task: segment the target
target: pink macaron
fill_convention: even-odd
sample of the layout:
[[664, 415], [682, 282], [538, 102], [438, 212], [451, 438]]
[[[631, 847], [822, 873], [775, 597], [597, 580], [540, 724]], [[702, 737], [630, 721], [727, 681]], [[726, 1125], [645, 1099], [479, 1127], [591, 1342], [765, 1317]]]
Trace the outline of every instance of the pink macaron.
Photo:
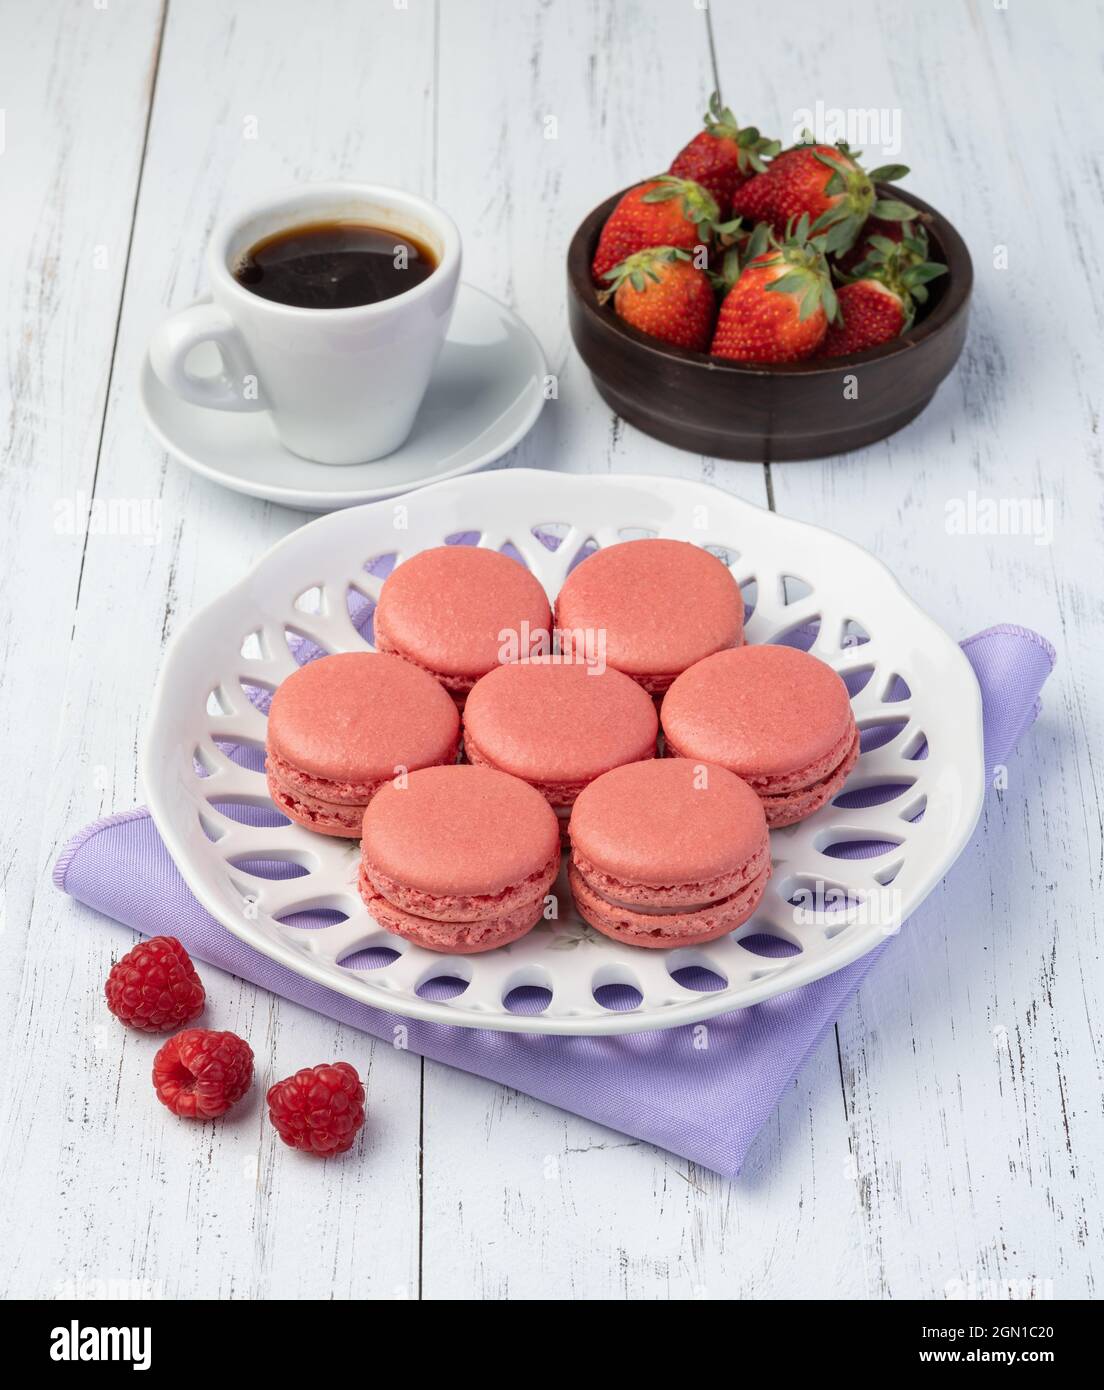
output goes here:
[[379, 787], [402, 771], [457, 761], [460, 720], [454, 703], [433, 677], [396, 657], [364, 652], [325, 656], [302, 667], [281, 683], [272, 700], [268, 718], [266, 770], [270, 794], [281, 811], [301, 825], [324, 834], [358, 839], [365, 808]]
[[578, 911], [591, 926], [614, 939], [645, 948], [668, 948], [711, 941], [734, 930], [753, 914], [771, 873], [768, 829], [759, 798], [741, 779], [724, 769], [677, 758], [634, 763], [612, 770], [589, 785], [576, 800], [570, 826], [572, 850], [569, 878]]
[[719, 764], [745, 779], [761, 798], [769, 826], [782, 828], [813, 814], [839, 791], [859, 756], [859, 737], [845, 682], [829, 666], [802, 650], [780, 645], [752, 645], [714, 655], [686, 671], [669, 687], [660, 714], [669, 754]]
[[461, 704], [475, 681], [499, 665], [550, 648], [551, 611], [543, 586], [520, 562], [498, 551], [465, 545], [446, 545], [417, 553], [397, 566], [384, 582], [373, 619], [378, 649], [400, 656], [430, 672]]
[[385, 785], [368, 806], [363, 823], [360, 893], [373, 917], [390, 931], [433, 951], [462, 954], [486, 951], [524, 936], [539, 921], [561, 860], [557, 818], [544, 798], [524, 782], [489, 768], [459, 765], [412, 772], [406, 780]]
[[653, 700], [632, 679], [617, 670], [558, 657], [540, 657], [497, 668], [479, 680], [467, 698], [463, 719], [465, 757], [471, 763], [498, 769], [526, 781], [544, 796], [558, 815], [565, 834], [571, 806], [585, 786], [613, 767], [655, 757], [658, 723]]
[[562, 650], [592, 653], [604, 643], [604, 661], [629, 675], [651, 693], [663, 692], [683, 670], [714, 652], [739, 645], [743, 640], [744, 603], [740, 590], [727, 566], [713, 554], [689, 542], [661, 539], [641, 539], [603, 547], [586, 558], [569, 574], [556, 600], [556, 623]]

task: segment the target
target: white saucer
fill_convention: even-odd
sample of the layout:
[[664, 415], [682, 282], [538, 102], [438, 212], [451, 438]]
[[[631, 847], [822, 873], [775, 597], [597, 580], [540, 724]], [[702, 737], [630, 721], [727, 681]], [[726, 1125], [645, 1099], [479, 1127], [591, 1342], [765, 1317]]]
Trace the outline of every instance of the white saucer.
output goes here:
[[[286, 449], [277, 438], [267, 413], [239, 414], [191, 405], [167, 389], [156, 376], [146, 355], [141, 372], [141, 399], [149, 427], [163, 447], [180, 462], [206, 478], [241, 493], [311, 511], [327, 511], [381, 499], [427, 484], [470, 473], [500, 458], [530, 431], [543, 405], [544, 354], [533, 333], [510, 309], [472, 285], [461, 284], [450, 329], [410, 438], [399, 450], [384, 459], [359, 465], [331, 466], [306, 461]], [[195, 353], [196, 371], [217, 371], [217, 349], [207, 344]]]

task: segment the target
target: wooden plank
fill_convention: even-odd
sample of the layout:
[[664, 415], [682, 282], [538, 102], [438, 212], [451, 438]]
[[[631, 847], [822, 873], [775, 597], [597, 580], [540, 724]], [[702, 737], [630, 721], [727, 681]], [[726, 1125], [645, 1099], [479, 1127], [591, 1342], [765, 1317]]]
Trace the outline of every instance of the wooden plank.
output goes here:
[[[13, 1259], [4, 1264], [17, 1296], [51, 1292], [52, 1271], [20, 1266], [17, 1251], [33, 1249], [42, 1237], [27, 1215], [65, 1222], [67, 1195], [53, 1179], [52, 1165], [79, 1125], [65, 1081], [69, 1065], [45, 1050], [61, 1036], [68, 1051], [88, 1053], [88, 1039], [77, 1034], [62, 998], [69, 952], [56, 957], [43, 950], [34, 925], [35, 907], [53, 896], [44, 886], [50, 851], [41, 844], [44, 812], [51, 803], [57, 723], [72, 657], [71, 627], [87, 546], [82, 522], [97, 474], [102, 424], [162, 17], [158, 0], [141, 0], [125, 12], [78, 4], [7, 7], [0, 21], [0, 196], [6, 211], [0, 225], [0, 547], [5, 562], [0, 612], [3, 676], [0, 682], [0, 721], [7, 732], [0, 753], [5, 785], [19, 787], [0, 826], [0, 923], [5, 931], [0, 971], [8, 1025], [5, 1040], [8, 1104], [1, 1180], [8, 1195], [2, 1218]], [[67, 768], [64, 777], [90, 781], [87, 770]], [[29, 1207], [23, 1203], [33, 1178], [38, 1194]], [[47, 1133], [40, 1129], [44, 1109], [54, 1111]], [[25, 1162], [29, 1142], [40, 1156], [34, 1165]]]
[[[128, 941], [46, 889], [35, 900], [12, 1033], [36, 1060], [21, 1077], [15, 1134], [34, 1121], [37, 1147], [57, 1168], [48, 1184], [9, 1142], [9, 1209], [20, 1213], [17, 1263], [21, 1292], [46, 1292], [76, 1270], [152, 1279], [170, 1296], [386, 1297], [417, 1294], [419, 1061], [207, 971], [216, 998], [207, 1019], [250, 1036], [261, 1064], [257, 1088], [239, 1122], [201, 1130], [183, 1125], [158, 1106], [146, 1081], [153, 1043], [118, 1037], [97, 998], [111, 958]], [[164, 644], [188, 615], [244, 573], [262, 551], [306, 517], [225, 492], [167, 461], [144, 431], [137, 400], [137, 370], [157, 317], [202, 291], [202, 253], [214, 219], [263, 190], [302, 180], [346, 176], [425, 188], [431, 183], [433, 14], [428, 7], [327, 0], [309, 7], [199, 0], [170, 8], [142, 178], [95, 496], [139, 499], [157, 510], [162, 525], [155, 544], [119, 534], [90, 537], [68, 662], [56, 672], [63, 714], [48, 767], [45, 821], [33, 871], [41, 876], [63, 838], [94, 816], [139, 800], [134, 762]], [[322, 1171], [307, 1158], [284, 1150], [261, 1112], [265, 1081], [337, 1055], [349, 1059], [368, 1077], [372, 1124], [362, 1160]], [[138, 57], [132, 17], [117, 15], [119, 35], [73, 53], [70, 67], [81, 74], [67, 128], [83, 142], [69, 154], [86, 190], [111, 182], [128, 119], [117, 105], [147, 82], [148, 56]], [[111, 347], [101, 339], [93, 349], [70, 341], [60, 366], [83, 378], [86, 360], [98, 362], [100, 407]], [[84, 257], [99, 236], [95, 208], [78, 222], [66, 199], [64, 248]], [[45, 251], [60, 208], [51, 203], [40, 230]], [[44, 34], [42, 67], [60, 41], [63, 56], [72, 40]], [[55, 72], [42, 101], [56, 100], [66, 74]], [[80, 316], [49, 301], [46, 315], [64, 313], [73, 332]], [[103, 18], [80, 6], [89, 32]], [[44, 673], [40, 644], [33, 665], [39, 682]]]
[[[69, 654], [70, 617], [87, 547], [79, 515], [94, 481], [152, 75], [160, 33], [160, 6], [150, 0], [125, 17], [84, 7], [25, 7], [19, 17], [8, 11], [0, 51], [0, 193], [9, 212], [0, 222], [0, 311], [2, 318], [0, 385], [0, 517], [6, 577], [0, 598], [5, 726], [21, 730], [1, 751], [9, 786], [27, 781], [18, 768], [48, 765]], [[21, 929], [40, 868], [26, 847], [37, 842], [47, 778], [32, 778], [0, 828], [8, 925]], [[57, 635], [51, 643], [41, 641], [45, 621]]]
[[[826, 1057], [804, 1074], [779, 1126], [752, 1167], [750, 1181], [773, 1199], [744, 1201], [738, 1191], [712, 1174], [494, 1085], [426, 1065], [424, 1287], [426, 1295], [527, 1298], [717, 1296], [778, 1290], [814, 1292], [819, 1275], [807, 1259], [814, 1238], [847, 1249], [845, 1139], [835, 1057]], [[568, 341], [564, 304], [564, 256], [571, 233], [584, 214], [611, 191], [664, 166], [698, 123], [713, 82], [704, 16], [692, 7], [500, 4], [441, 11], [438, 198], [457, 218], [466, 236], [467, 275], [513, 302], [535, 327], [561, 380], [560, 393], [515, 461], [575, 471], [637, 471], [708, 480], [761, 504], [766, 501], [762, 469], [673, 451], [609, 416]], [[836, 1112], [837, 1163], [815, 1168], [809, 1114], [814, 1096], [826, 1093]], [[839, 1260], [840, 1289], [861, 1294], [861, 1271], [852, 1260]], [[545, 139], [548, 118], [556, 118], [556, 139]]]
[[[1101, 16], [1079, 8], [1076, 34], [1044, 7], [837, 5], [828, 10], [803, 0], [786, 11], [802, 43], [779, 61], [731, 3], [714, 5], [713, 20], [726, 92], [745, 119], [760, 118], [788, 138], [794, 109], [816, 103], [899, 112], [909, 187], [952, 217], [973, 252], [977, 281], [970, 337], [961, 364], [920, 419], [885, 444], [841, 458], [771, 469], [776, 508], [852, 536], [886, 560], [915, 598], [951, 631], [964, 634], [1002, 620], [1032, 625], [1056, 640], [1060, 662], [1038, 727], [1009, 765], [1007, 791], [988, 805], [977, 844], [888, 956], [838, 1027], [843, 1089], [872, 1295], [942, 1297], [950, 1284], [1005, 1295], [1038, 1280], [1060, 1296], [1089, 1297], [1099, 1285], [1099, 1177], [1092, 1159], [1104, 1137], [1100, 1108], [1100, 921], [1102, 716], [1086, 693], [1102, 682], [1101, 609], [1089, 576], [1097, 573], [1102, 490], [1098, 431], [1100, 300], [1100, 226], [1091, 176]], [[954, 534], [948, 511], [979, 499], [1029, 499], [1053, 510], [1053, 544], [1042, 534]], [[1008, 247], [1008, 270], [994, 267], [999, 246]]]

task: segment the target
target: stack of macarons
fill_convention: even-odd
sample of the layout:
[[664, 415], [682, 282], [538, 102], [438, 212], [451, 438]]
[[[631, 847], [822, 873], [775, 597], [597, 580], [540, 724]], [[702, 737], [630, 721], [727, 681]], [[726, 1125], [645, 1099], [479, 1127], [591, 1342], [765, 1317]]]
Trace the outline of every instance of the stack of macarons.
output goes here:
[[359, 888], [372, 916], [391, 931], [431, 950], [459, 954], [473, 953], [504, 945], [527, 933], [543, 915], [547, 895], [560, 868], [560, 841], [556, 815], [542, 796], [522, 781], [487, 768], [453, 764], [415, 771], [402, 783], [389, 783], [374, 797], [364, 816]]
[[784, 646], [744, 645], [742, 594], [726, 564], [710, 552], [686, 542], [646, 538], [600, 548], [572, 569], [555, 600], [555, 621], [544, 589], [522, 563], [500, 552], [460, 544], [423, 551], [398, 565], [383, 585], [374, 618], [377, 651], [323, 657], [299, 669], [275, 692], [269, 715], [267, 774], [273, 800], [288, 817], [313, 831], [361, 840], [360, 892], [372, 915], [390, 930], [431, 950], [457, 954], [484, 951], [519, 938], [546, 916], [563, 846], [570, 848], [568, 880], [578, 911], [597, 931], [629, 944], [653, 949], [710, 941], [735, 929], [753, 914], [772, 870], [768, 828], [789, 825], [811, 814], [836, 795], [859, 755], [858, 736], [846, 687], [836, 672], [805, 652]]
[[802, 650], [782, 645], [758, 644], [716, 653], [682, 673], [669, 689], [661, 707], [667, 755], [719, 765], [741, 777], [759, 796], [770, 828], [786, 827], [811, 815], [838, 793], [859, 756], [859, 738], [847, 689], [841, 677], [828, 666]]
[[621, 766], [593, 782], [579, 797], [571, 817], [570, 886], [579, 912], [589, 924], [610, 937], [641, 947], [660, 948], [705, 943], [734, 930], [754, 913], [772, 870], [764, 812], [755, 793], [738, 777], [724, 769], [677, 758]]
[[266, 750], [266, 772], [270, 794], [277, 807], [294, 821], [323, 834], [359, 839], [366, 806], [378, 790], [402, 772], [456, 762], [460, 739], [460, 719], [454, 702], [433, 676], [396, 657], [379, 653], [359, 652], [329, 656], [304, 665], [279, 686], [269, 708]]

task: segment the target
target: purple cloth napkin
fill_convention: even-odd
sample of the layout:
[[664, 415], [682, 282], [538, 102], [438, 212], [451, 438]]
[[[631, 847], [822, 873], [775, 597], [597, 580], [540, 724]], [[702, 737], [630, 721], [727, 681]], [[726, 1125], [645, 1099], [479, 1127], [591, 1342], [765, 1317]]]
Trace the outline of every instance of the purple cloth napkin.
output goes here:
[[[412, 1052], [486, 1077], [670, 1151], [727, 1176], [737, 1176], [751, 1143], [794, 1075], [892, 939], [857, 962], [828, 977], [755, 1006], [709, 1020], [709, 1048], [696, 1048], [692, 1026], [616, 1037], [567, 1037], [480, 1031], [410, 1020], [366, 1006], [300, 977], [242, 943], [200, 907], [179, 874], [146, 810], [139, 808], [90, 825], [67, 844], [53, 869], [56, 884], [81, 902], [144, 934], [175, 934], [193, 956], [356, 1028], [391, 1041], [396, 1023], [405, 1022]], [[1039, 712], [1039, 693], [1054, 664], [1055, 652], [1041, 636], [1027, 629], [1006, 625], [984, 631], [961, 644], [978, 677], [983, 699], [987, 768], [1002, 763]]]

